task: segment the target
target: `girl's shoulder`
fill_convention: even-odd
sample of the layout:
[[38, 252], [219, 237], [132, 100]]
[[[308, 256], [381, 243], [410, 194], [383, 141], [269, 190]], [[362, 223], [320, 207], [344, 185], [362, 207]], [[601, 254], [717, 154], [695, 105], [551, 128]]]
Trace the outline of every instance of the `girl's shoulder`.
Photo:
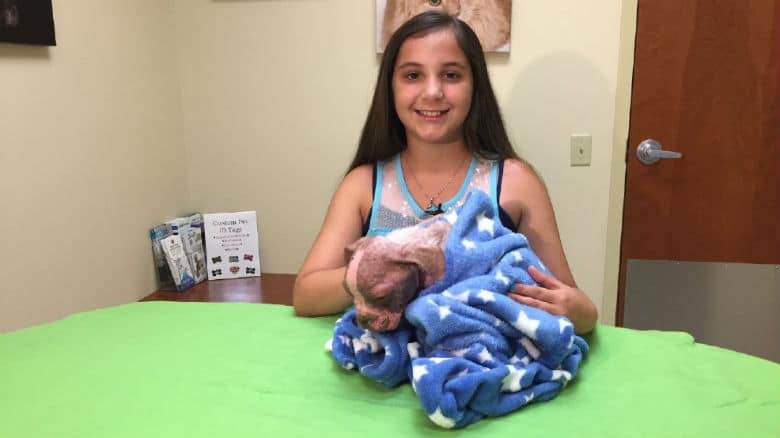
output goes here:
[[363, 164], [349, 171], [345, 176], [343, 182], [344, 183], [352, 184], [365, 182], [367, 178], [369, 184], [373, 176], [374, 164]]
[[339, 191], [346, 193], [358, 206], [362, 217], [365, 217], [371, 206], [373, 198], [373, 180], [374, 164], [363, 164], [349, 171], [345, 176], [340, 184]]
[[537, 171], [530, 164], [525, 161], [516, 159], [505, 159], [504, 165], [501, 194], [502, 200], [518, 202], [523, 205], [548, 198], [547, 190], [543, 181]]
[[526, 183], [536, 183], [541, 182], [539, 175], [535, 169], [526, 161], [518, 159], [505, 159], [504, 161], [503, 168], [504, 182], [512, 185]]
[[361, 201], [368, 196], [370, 198], [372, 192], [373, 170], [373, 164], [363, 164], [349, 171], [344, 177], [339, 187], [339, 191], [343, 191], [348, 193], [352, 196]]

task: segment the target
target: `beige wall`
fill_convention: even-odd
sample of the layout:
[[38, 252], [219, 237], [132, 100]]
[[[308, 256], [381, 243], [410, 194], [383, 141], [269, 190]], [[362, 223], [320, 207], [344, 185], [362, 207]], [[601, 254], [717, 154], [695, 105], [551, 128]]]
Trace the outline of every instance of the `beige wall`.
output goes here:
[[[23, 226], [38, 230], [37, 235], [3, 235], [0, 263], [5, 279], [14, 274], [0, 294], [0, 329], [25, 325], [83, 309], [130, 301], [154, 289], [147, 235], [149, 225], [192, 209], [206, 212], [257, 209], [264, 272], [295, 272], [316, 233], [330, 197], [351, 158], [368, 107], [379, 60], [374, 51], [373, 0], [155, 1], [111, 1], [111, 7], [87, 0], [55, 4], [59, 46], [43, 52], [0, 45], [0, 63], [9, 64], [11, 78], [24, 84], [10, 96], [17, 107], [0, 109], [0, 120], [12, 120], [10, 143], [20, 146], [7, 152], [8, 130], [2, 127], [2, 189], [12, 191], [9, 214], [1, 215], [5, 231]], [[539, 169], [553, 197], [567, 254], [579, 284], [600, 305], [613, 301], [609, 237], [618, 232], [622, 190], [619, 164], [612, 165], [625, 143], [624, 99], [630, 78], [620, 68], [620, 40], [632, 30], [621, 26], [621, 2], [602, 2], [514, 0], [512, 53], [489, 56], [489, 67], [510, 134], [519, 152]], [[594, 136], [591, 167], [569, 167], [569, 135], [586, 132]], [[25, 263], [35, 251], [30, 244], [53, 248], [49, 279], [38, 279], [37, 267]], [[84, 259], [102, 268], [74, 276], [84, 247], [92, 248]], [[64, 216], [56, 222], [33, 214], [51, 211]], [[38, 178], [27, 182], [32, 166]]]
[[[636, 30], [638, 0], [622, 0], [623, 10], [621, 15], [619, 56], [617, 68], [618, 79], [616, 89], [613, 140], [609, 200], [607, 219], [606, 250], [604, 273], [604, 293], [601, 306], [602, 322], [614, 324], [617, 305], [617, 294], [620, 263], [620, 240], [622, 228], [626, 165], [625, 159], [629, 130], [629, 122], [634, 56], [634, 45]], [[628, 145], [629, 150], [633, 151], [636, 145]]]
[[111, 1], [91, 0], [54, 1], [58, 47], [48, 48], [0, 44], [0, 81], [3, 85], [0, 109], [0, 311], [0, 330], [7, 330], [58, 318], [72, 312], [134, 301], [155, 288], [147, 229], [156, 222], [181, 212], [184, 204], [185, 183], [179, 124], [178, 80], [172, 40], [172, 8], [155, 0]]
[[[369, 102], [379, 60], [374, 53], [374, 1], [241, 1], [197, 2], [177, 0], [177, 26], [182, 77], [184, 136], [189, 158], [190, 207], [206, 210], [258, 209], [263, 270], [267, 272], [295, 272], [317, 232], [328, 201], [354, 150]], [[490, 70], [510, 134], [519, 152], [539, 169], [553, 197], [566, 250], [579, 285], [601, 306], [605, 290], [606, 242], [615, 135], [615, 112], [622, 11], [620, 2], [600, 2], [514, 0], [512, 53], [489, 56]], [[586, 132], [594, 136], [591, 167], [569, 167], [569, 135]]]

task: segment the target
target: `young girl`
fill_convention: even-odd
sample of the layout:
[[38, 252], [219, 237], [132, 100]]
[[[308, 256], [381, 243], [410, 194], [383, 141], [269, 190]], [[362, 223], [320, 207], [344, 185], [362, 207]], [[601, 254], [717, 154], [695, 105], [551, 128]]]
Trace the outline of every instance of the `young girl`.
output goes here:
[[383, 56], [371, 107], [350, 169], [332, 198], [324, 223], [298, 274], [292, 295], [296, 315], [315, 316], [343, 312], [353, 301], [343, 286], [345, 271], [344, 248], [362, 236], [384, 234], [397, 228], [413, 225], [426, 218], [452, 209], [462, 203], [469, 190], [478, 189], [492, 195], [502, 224], [525, 235], [533, 249], [554, 275], [550, 277], [532, 268], [530, 273], [540, 286], [515, 285], [509, 296], [518, 302], [569, 317], [578, 333], [590, 332], [596, 322], [598, 312], [588, 296], [577, 288], [563, 251], [551, 202], [543, 184], [533, 169], [519, 158], [510, 144], [490, 82], [482, 49], [474, 32], [462, 21], [439, 12], [426, 12], [410, 19], [395, 32], [388, 43]]

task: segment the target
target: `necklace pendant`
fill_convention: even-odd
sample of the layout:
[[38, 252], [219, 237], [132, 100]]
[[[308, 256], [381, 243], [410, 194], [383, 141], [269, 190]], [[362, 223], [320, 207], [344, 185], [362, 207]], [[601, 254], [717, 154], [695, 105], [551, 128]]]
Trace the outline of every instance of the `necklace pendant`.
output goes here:
[[442, 204], [441, 203], [437, 204], [434, 204], [432, 200], [431, 200], [426, 208], [425, 212], [429, 215], [435, 215], [445, 212], [442, 208]]

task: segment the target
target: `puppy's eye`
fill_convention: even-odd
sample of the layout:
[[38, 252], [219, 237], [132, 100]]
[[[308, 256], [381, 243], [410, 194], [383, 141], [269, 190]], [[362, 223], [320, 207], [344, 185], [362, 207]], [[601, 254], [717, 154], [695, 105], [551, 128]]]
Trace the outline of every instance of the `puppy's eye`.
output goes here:
[[375, 301], [376, 305], [384, 309], [396, 310], [398, 304], [397, 299], [395, 294], [389, 294], [381, 297], [378, 297]]
[[441, 4], [441, 0], [429, 0], [429, 4], [432, 6], [439, 6]]

